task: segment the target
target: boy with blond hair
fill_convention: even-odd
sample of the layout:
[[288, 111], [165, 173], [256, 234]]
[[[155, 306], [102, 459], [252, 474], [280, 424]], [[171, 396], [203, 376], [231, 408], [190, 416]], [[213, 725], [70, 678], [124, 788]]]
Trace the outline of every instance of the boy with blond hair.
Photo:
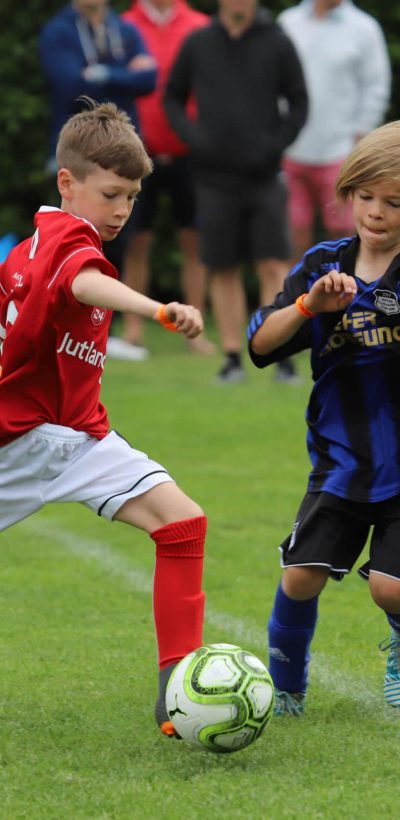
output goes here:
[[385, 613], [391, 629], [389, 641], [382, 642], [381, 649], [390, 649], [384, 683], [384, 698], [392, 706], [400, 708], [400, 382], [398, 378], [400, 343], [400, 120], [374, 130], [360, 141], [345, 162], [336, 182], [337, 199], [351, 203], [357, 235], [312, 247], [287, 277], [284, 287], [272, 304], [257, 310], [249, 326], [250, 357], [259, 368], [310, 347], [314, 385], [307, 410], [308, 433], [307, 442], [312, 466], [307, 489], [290, 534], [281, 545], [283, 576], [277, 592], [269, 625], [270, 670], [277, 690], [277, 712], [298, 715], [303, 711], [307, 685], [309, 649], [316, 625], [318, 598], [330, 576], [339, 580], [350, 571], [365, 546], [372, 526], [369, 561], [358, 572], [368, 580], [372, 599]]
[[88, 109], [72, 117], [61, 130], [57, 148], [58, 187], [61, 198], [61, 208], [42, 207], [35, 216], [35, 233], [13, 249], [0, 269], [0, 331], [1, 337], [0, 424], [0, 529], [5, 529], [40, 509], [45, 503], [77, 501], [111, 521], [121, 521], [147, 531], [156, 544], [154, 588], [154, 613], [160, 673], [160, 687], [155, 716], [163, 734], [175, 734], [165, 709], [165, 689], [172, 668], [185, 654], [201, 645], [204, 604], [202, 576], [206, 519], [200, 507], [179, 489], [165, 469], [110, 430], [106, 411], [100, 400], [100, 384], [105, 361], [108, 331], [113, 309], [152, 319], [192, 339], [203, 330], [202, 317], [195, 308], [175, 302], [163, 305], [128, 288], [117, 279], [117, 272], [103, 254], [102, 241], [114, 240], [126, 223], [141, 187], [141, 180], [151, 172], [151, 162], [127, 115], [111, 103], [96, 104], [88, 100]]

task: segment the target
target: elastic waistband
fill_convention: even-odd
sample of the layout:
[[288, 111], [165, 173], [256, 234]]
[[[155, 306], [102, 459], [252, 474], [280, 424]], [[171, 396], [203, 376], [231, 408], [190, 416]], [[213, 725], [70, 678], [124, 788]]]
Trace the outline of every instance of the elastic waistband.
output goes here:
[[62, 440], [71, 442], [72, 441], [77, 442], [86, 440], [91, 438], [85, 431], [77, 431], [72, 428], [60, 425], [57, 425], [49, 423], [43, 423], [31, 431], [32, 435], [38, 435], [48, 439], [51, 438], [59, 441]]

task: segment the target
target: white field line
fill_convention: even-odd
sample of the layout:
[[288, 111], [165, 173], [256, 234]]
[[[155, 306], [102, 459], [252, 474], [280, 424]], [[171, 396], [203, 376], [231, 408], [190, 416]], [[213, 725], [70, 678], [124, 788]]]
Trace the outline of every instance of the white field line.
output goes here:
[[[96, 563], [105, 571], [122, 582], [127, 588], [139, 593], [151, 594], [153, 585], [152, 576], [147, 572], [135, 566], [131, 559], [115, 551], [102, 541], [82, 538], [76, 533], [63, 531], [48, 522], [46, 524], [31, 519], [20, 523], [19, 527], [36, 536], [52, 540], [81, 560]], [[321, 653], [312, 654], [312, 661], [310, 667], [310, 678], [321, 687], [358, 703], [369, 712], [368, 718], [382, 720], [400, 717], [400, 710], [390, 710], [383, 700], [383, 680], [376, 681], [375, 690], [364, 681], [333, 668], [330, 661]], [[206, 623], [226, 633], [225, 641], [251, 648], [256, 648], [263, 660], [266, 655], [266, 629], [259, 628], [243, 618], [216, 611], [207, 604], [206, 609]]]

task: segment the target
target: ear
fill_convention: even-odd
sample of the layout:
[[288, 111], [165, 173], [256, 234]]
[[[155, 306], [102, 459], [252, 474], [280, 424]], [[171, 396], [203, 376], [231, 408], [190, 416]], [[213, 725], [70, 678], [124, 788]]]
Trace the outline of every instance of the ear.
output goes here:
[[62, 198], [66, 200], [70, 200], [72, 196], [74, 181], [75, 181], [73, 176], [69, 170], [65, 168], [61, 168], [58, 172], [57, 179], [57, 183], [59, 192]]

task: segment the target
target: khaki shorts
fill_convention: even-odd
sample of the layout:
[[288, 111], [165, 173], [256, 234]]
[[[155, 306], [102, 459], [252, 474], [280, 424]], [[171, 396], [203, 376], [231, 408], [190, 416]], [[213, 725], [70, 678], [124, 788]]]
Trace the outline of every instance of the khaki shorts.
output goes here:
[[123, 438], [112, 431], [102, 441], [67, 427], [45, 423], [32, 430], [0, 449], [0, 531], [7, 528], [42, 508], [47, 503], [78, 501], [111, 521], [119, 509], [127, 500], [142, 494], [161, 483], [173, 480], [161, 465], [149, 459], [145, 453], [134, 449]]

